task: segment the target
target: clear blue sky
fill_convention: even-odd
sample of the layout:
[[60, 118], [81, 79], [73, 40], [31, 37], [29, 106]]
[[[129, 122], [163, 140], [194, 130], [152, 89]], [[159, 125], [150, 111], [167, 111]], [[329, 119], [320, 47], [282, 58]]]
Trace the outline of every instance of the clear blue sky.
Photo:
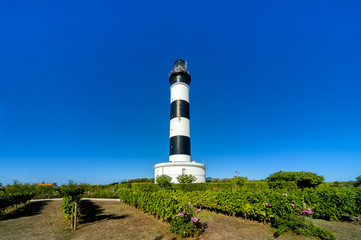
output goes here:
[[324, 176], [327, 181], [354, 180], [361, 172], [361, 1], [100, 1], [4, 1], [0, 5], [0, 183], [11, 183], [13, 179], [34, 183], [40, 181], [66, 183], [68, 179], [95, 184], [104, 184], [132, 178], [153, 177], [153, 167], [156, 163], [168, 161], [170, 96], [168, 78], [173, 62], [180, 57], [187, 60], [192, 77], [190, 97], [192, 159], [206, 164], [208, 177], [232, 177], [236, 171], [250, 179], [262, 179], [277, 171], [312, 171]]

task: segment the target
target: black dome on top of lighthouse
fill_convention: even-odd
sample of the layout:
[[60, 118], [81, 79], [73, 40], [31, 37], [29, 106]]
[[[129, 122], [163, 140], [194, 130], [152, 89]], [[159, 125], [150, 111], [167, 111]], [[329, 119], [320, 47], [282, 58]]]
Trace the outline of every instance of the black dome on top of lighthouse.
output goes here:
[[180, 64], [186, 64], [186, 62], [184, 60], [180, 59], [179, 59], [174, 62], [174, 66], [177, 66], [175, 65], [179, 63]]
[[181, 82], [185, 83], [189, 85], [191, 81], [191, 79], [189, 71], [187, 68], [187, 62], [181, 59], [179, 59], [174, 62], [174, 67], [171, 71], [170, 75], [169, 76], [169, 81], [171, 85], [175, 83]]

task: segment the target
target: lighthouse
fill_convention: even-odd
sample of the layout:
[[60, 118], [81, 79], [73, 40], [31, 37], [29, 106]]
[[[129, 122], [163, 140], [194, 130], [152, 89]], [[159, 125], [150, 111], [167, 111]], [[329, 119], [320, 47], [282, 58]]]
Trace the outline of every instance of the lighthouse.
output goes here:
[[177, 177], [182, 174], [190, 174], [196, 177], [196, 183], [200, 183], [205, 182], [205, 172], [206, 168], [204, 164], [198, 163], [191, 161], [191, 152], [190, 129], [189, 92], [190, 90], [189, 85], [191, 82], [191, 77], [185, 61], [181, 59], [174, 62], [174, 66], [169, 75], [170, 91], [170, 120], [169, 143], [169, 161], [167, 162], [157, 164], [154, 166], [155, 174], [155, 179], [163, 174], [172, 177], [172, 183], [178, 183]]

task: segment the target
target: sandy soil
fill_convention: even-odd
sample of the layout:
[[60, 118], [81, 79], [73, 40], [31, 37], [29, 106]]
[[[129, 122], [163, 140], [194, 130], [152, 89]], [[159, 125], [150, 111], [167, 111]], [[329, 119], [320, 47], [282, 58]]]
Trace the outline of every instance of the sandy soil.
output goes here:
[[336, 239], [343, 240], [361, 240], [361, 224], [356, 222], [353, 223], [336, 221], [326, 221], [315, 219], [312, 220], [315, 225], [320, 227], [326, 229], [333, 231], [336, 237]]
[[[273, 239], [274, 230], [268, 225], [254, 221], [249, 221], [241, 218], [237, 218], [215, 213], [215, 212], [206, 211], [202, 211], [199, 216], [202, 221], [207, 223], [208, 227], [202, 236], [202, 239], [210, 240], [227, 239], [257, 240]], [[309, 239], [316, 239], [318, 238], [310, 237], [298, 236], [291, 233], [285, 233], [276, 239], [283, 240], [290, 239], [295, 240], [300, 239], [304, 240]]]
[[176, 239], [177, 235], [169, 233], [167, 228], [167, 224], [134, 208], [118, 202], [85, 201], [84, 201], [85, 205], [83, 209], [87, 209], [88, 213], [86, 214], [88, 218], [81, 222], [80, 229], [72, 235], [72, 239], [80, 240], [85, 239], [89, 240], [94, 239], [120, 239], [118, 240], [141, 239], [157, 240], [164, 239]]
[[5, 218], [0, 219], [0, 239], [5, 240], [13, 240], [26, 239], [30, 240], [55, 239], [67, 239], [62, 230], [66, 228], [66, 224], [64, 215], [60, 210], [61, 201], [44, 201], [40, 202], [32, 202], [5, 215]]

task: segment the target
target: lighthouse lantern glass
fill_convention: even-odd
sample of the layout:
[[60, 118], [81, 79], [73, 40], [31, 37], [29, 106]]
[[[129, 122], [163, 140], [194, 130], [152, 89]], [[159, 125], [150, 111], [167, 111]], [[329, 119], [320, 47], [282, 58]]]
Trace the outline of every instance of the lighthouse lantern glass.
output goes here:
[[186, 69], [186, 64], [183, 60], [179, 60], [175, 62], [174, 65], [174, 70], [177, 71], [183, 71], [181, 70], [185, 71]]

